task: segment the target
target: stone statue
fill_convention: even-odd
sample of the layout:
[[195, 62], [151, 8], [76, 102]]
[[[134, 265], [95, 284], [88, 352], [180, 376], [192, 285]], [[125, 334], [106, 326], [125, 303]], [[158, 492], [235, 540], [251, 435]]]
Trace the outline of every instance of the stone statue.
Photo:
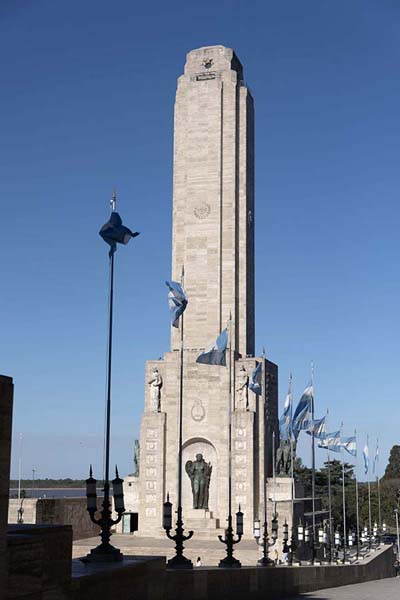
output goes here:
[[139, 440], [136, 439], [134, 442], [134, 460], [135, 470], [134, 474], [135, 476], [139, 476], [140, 464], [140, 444]]
[[238, 395], [236, 403], [236, 410], [241, 410], [245, 411], [249, 410], [248, 397], [248, 392], [249, 378], [246, 369], [242, 364], [237, 378], [238, 384], [236, 391]]
[[293, 459], [294, 457], [295, 449], [295, 445], [293, 442], [293, 450], [291, 451], [291, 447], [290, 440], [281, 440], [280, 444], [277, 450], [276, 457], [276, 472], [278, 476], [285, 477], [290, 477], [292, 464], [291, 462], [292, 458], [292, 451], [293, 451]]
[[162, 378], [157, 368], [153, 368], [152, 379], [147, 383], [150, 387], [150, 408], [151, 412], [160, 412], [161, 408], [160, 404], [161, 398], [161, 390], [163, 383]]
[[186, 462], [185, 469], [191, 481], [191, 485], [193, 498], [193, 509], [208, 509], [209, 493], [209, 488], [212, 469], [211, 463], [206, 463], [201, 453], [196, 455], [196, 460], [193, 462], [190, 460]]

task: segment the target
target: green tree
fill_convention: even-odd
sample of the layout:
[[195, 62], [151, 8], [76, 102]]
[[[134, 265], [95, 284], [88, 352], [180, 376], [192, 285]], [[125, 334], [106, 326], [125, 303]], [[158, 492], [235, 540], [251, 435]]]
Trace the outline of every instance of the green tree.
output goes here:
[[388, 464], [384, 474], [383, 479], [387, 480], [394, 479], [400, 479], [400, 445], [394, 445], [391, 449]]

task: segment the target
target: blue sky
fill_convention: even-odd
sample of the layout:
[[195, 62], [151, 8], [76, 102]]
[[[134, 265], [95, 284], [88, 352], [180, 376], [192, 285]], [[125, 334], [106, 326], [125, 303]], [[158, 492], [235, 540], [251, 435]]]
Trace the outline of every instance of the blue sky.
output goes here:
[[[314, 360], [317, 413], [330, 409], [332, 429], [343, 421], [348, 435], [356, 426], [363, 446], [366, 435], [380, 438], [382, 468], [392, 445], [399, 442], [399, 284], [398, 268], [399, 206], [400, 96], [398, 28], [400, 6], [396, 0], [323, 0], [239, 1], [213, 0], [134, 3], [130, 0], [72, 0], [68, 2], [3, 0], [0, 6], [0, 53], [3, 58], [0, 103], [0, 193], [2, 212], [0, 372], [15, 377], [14, 435], [23, 432], [23, 475], [50, 476], [85, 476], [90, 461], [100, 477], [104, 415], [107, 290], [107, 250], [97, 231], [108, 217], [110, 190], [118, 188], [119, 210], [126, 224], [142, 234], [117, 254], [112, 462], [118, 462], [122, 473], [131, 472], [133, 440], [138, 434], [143, 403], [144, 360], [158, 357], [169, 348], [169, 327], [164, 280], [170, 275], [173, 105], [177, 78], [182, 71], [187, 50], [217, 43], [234, 47], [244, 66], [245, 79], [254, 94], [256, 111], [256, 298], [257, 352], [265, 344], [269, 357], [279, 364], [281, 402], [292, 369], [296, 399], [308, 381], [310, 360]], [[17, 474], [18, 443], [14, 444], [12, 475]], [[306, 440], [299, 445], [305, 461], [310, 459]]]

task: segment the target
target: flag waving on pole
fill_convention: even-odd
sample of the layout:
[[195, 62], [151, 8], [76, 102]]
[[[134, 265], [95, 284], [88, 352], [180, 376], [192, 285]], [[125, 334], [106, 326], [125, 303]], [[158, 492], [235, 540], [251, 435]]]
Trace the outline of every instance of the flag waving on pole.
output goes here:
[[117, 212], [113, 211], [108, 222], [103, 225], [99, 233], [103, 240], [110, 245], [110, 251], [109, 253], [110, 257], [115, 253], [117, 246], [117, 242], [126, 245], [130, 239], [139, 235], [139, 232], [133, 232], [128, 228], [122, 224], [121, 216]]
[[202, 364], [215, 365], [226, 366], [226, 352], [228, 341], [228, 333], [227, 329], [224, 329], [215, 341], [197, 357], [196, 362]]
[[313, 393], [313, 386], [309, 385], [304, 391], [300, 399], [293, 416], [292, 427], [293, 435], [297, 441], [299, 434], [302, 429], [307, 429], [311, 420], [312, 409]]
[[326, 433], [324, 438], [320, 439], [318, 442], [318, 447], [334, 452], [341, 452], [342, 445], [341, 444], [341, 437], [340, 430], [330, 433]]
[[249, 383], [249, 389], [258, 395], [261, 394], [262, 389], [261, 388], [261, 378], [262, 364], [261, 362], [256, 364], [256, 366], [252, 374], [251, 379]]
[[179, 327], [179, 319], [185, 310], [187, 306], [188, 302], [185, 292], [180, 284], [175, 281], [165, 282], [169, 289], [168, 296], [168, 300], [169, 306], [172, 325], [174, 327]]
[[369, 454], [368, 439], [367, 437], [367, 442], [364, 448], [363, 452], [364, 466], [364, 470], [365, 474], [368, 474], [369, 470]]
[[308, 423], [308, 428], [305, 432], [310, 435], [314, 434], [314, 438], [324, 439], [326, 435], [326, 418], [325, 416], [320, 419], [315, 419], [312, 421]]
[[286, 439], [284, 440], [290, 439], [290, 435], [292, 424], [291, 420], [292, 408], [292, 395], [291, 390], [289, 385], [289, 390], [284, 403], [283, 414], [279, 421], [280, 427], [280, 435], [281, 439]]
[[341, 444], [342, 446], [350, 455], [355, 456], [357, 455], [356, 446], [356, 438], [357, 437], [354, 436], [350, 437], [342, 437]]

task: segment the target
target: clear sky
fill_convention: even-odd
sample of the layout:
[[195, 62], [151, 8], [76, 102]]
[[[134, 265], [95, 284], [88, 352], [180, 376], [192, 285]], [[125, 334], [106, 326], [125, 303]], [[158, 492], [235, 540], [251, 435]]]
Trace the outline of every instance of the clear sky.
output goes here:
[[[293, 373], [296, 400], [308, 381], [310, 360], [315, 362], [316, 407], [319, 415], [330, 409], [332, 430], [343, 420], [347, 435], [357, 427], [362, 447], [369, 432], [372, 446], [379, 434], [383, 468], [391, 445], [399, 442], [399, 256], [400, 52], [398, 38], [400, 7], [398, 0], [245, 0], [160, 1], [104, 0], [1, 0], [0, 9], [1, 92], [0, 97], [0, 174], [1, 222], [0, 371], [15, 379], [14, 439], [23, 434], [23, 475], [50, 476], [85, 476], [90, 462], [101, 477], [105, 384], [107, 289], [107, 248], [97, 232], [108, 217], [110, 191], [116, 185], [124, 223], [142, 235], [117, 252], [112, 463], [118, 462], [121, 473], [132, 472], [133, 439], [138, 436], [143, 400], [145, 359], [157, 358], [169, 349], [169, 327], [164, 280], [170, 276], [173, 106], [176, 83], [190, 49], [214, 43], [234, 47], [243, 64], [245, 77], [256, 101], [256, 293], [257, 353], [265, 344], [269, 358], [279, 364], [281, 403], [285, 394], [290, 369]], [[17, 475], [18, 444], [14, 441], [12, 475]], [[309, 451], [304, 440], [300, 445], [304, 460], [308, 461]]]

